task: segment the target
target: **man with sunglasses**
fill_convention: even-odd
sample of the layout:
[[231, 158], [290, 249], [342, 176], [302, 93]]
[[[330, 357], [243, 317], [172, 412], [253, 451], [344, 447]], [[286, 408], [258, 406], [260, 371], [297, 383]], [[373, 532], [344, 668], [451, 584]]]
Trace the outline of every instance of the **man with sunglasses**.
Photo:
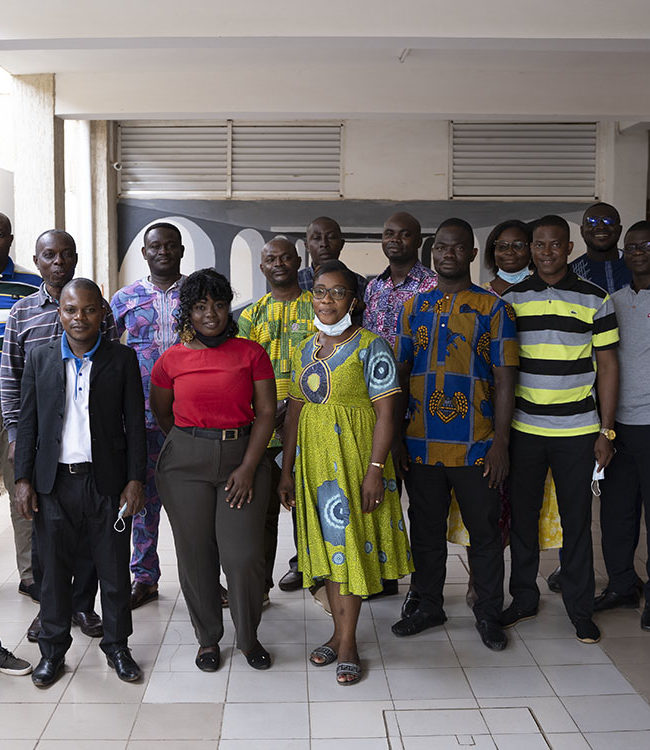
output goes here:
[[[625, 236], [623, 249], [625, 262], [632, 275], [632, 282], [612, 295], [620, 330], [619, 360], [620, 364], [619, 399], [616, 414], [614, 447], [617, 451], [600, 484], [602, 549], [609, 580], [606, 588], [595, 600], [595, 610], [600, 611], [617, 607], [638, 608], [640, 601], [639, 580], [634, 568], [634, 557], [639, 538], [641, 506], [645, 506], [646, 529], [650, 532], [650, 391], [648, 376], [650, 365], [650, 221], [640, 221], [631, 226]], [[650, 582], [646, 582], [644, 589], [646, 605], [641, 617], [641, 628], [650, 631]], [[645, 561], [650, 579], [650, 555]]]
[[610, 295], [631, 283], [632, 275], [617, 245], [622, 230], [619, 213], [615, 207], [605, 203], [595, 203], [584, 212], [581, 228], [581, 233], [587, 249], [586, 253], [569, 264], [572, 271], [586, 280], [596, 284], [607, 291]]

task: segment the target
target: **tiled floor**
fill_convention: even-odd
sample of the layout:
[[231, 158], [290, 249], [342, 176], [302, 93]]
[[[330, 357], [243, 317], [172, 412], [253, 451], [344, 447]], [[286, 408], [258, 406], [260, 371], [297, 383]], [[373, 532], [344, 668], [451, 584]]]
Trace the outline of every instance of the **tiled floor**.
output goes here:
[[[446, 625], [402, 641], [391, 635], [390, 626], [398, 614], [402, 596], [363, 605], [358, 635], [366, 675], [360, 684], [345, 690], [335, 683], [334, 667], [318, 669], [307, 664], [309, 650], [329, 638], [332, 621], [302, 592], [286, 594], [274, 589], [260, 629], [260, 640], [274, 654], [274, 667], [268, 672], [253, 672], [233, 645], [234, 634], [230, 620], [222, 643], [223, 667], [215, 674], [203, 674], [194, 667], [195, 639], [179, 589], [170, 531], [164, 522], [160, 547], [163, 564], [160, 600], [134, 612], [133, 654], [146, 672], [142, 685], [122, 684], [108, 668], [96, 642], [75, 632], [64, 678], [49, 690], [38, 691], [28, 678], [0, 677], [0, 749], [123, 750], [180, 750], [329, 750], [345, 744], [346, 750], [457, 750], [468, 745], [476, 749], [527, 750], [552, 747], [556, 750], [648, 750], [650, 738], [650, 636], [639, 629], [639, 611], [613, 611], [597, 618], [605, 636], [600, 646], [586, 646], [576, 641], [559, 596], [550, 593], [540, 577], [543, 594], [540, 616], [510, 631], [510, 644], [502, 654], [488, 651], [479, 641], [464, 599], [467, 576], [462, 549], [450, 547], [445, 606], [449, 619]], [[24, 639], [25, 628], [35, 614], [35, 605], [18, 595], [7, 503], [0, 501], [0, 640], [19, 655], [37, 662], [38, 648]], [[289, 514], [282, 513], [278, 571], [282, 575], [291, 544]], [[547, 574], [557, 564], [555, 551], [543, 554], [542, 573]], [[596, 546], [598, 583], [603, 584], [603, 562]]]

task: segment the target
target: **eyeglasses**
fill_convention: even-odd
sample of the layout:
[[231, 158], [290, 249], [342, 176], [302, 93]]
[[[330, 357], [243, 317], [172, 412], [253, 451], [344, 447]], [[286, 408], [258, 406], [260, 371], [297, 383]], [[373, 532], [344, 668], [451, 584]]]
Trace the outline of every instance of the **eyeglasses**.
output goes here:
[[623, 248], [623, 252], [627, 254], [631, 254], [638, 251], [645, 253], [650, 253], [650, 241], [639, 243], [634, 243], [626, 244]]
[[529, 248], [529, 243], [522, 241], [507, 242], [505, 241], [496, 241], [494, 244], [494, 249], [500, 252], [505, 252], [511, 249], [517, 252], [521, 252]]
[[319, 299], [324, 299], [328, 293], [333, 300], [341, 300], [345, 298], [347, 294], [352, 291], [342, 286], [336, 286], [331, 288], [327, 288], [323, 286], [318, 286], [313, 288], [312, 293], [314, 298]]
[[608, 227], [617, 225], [619, 223], [618, 219], [611, 217], [586, 217], [584, 221], [588, 226], [592, 227], [596, 227], [600, 223]]

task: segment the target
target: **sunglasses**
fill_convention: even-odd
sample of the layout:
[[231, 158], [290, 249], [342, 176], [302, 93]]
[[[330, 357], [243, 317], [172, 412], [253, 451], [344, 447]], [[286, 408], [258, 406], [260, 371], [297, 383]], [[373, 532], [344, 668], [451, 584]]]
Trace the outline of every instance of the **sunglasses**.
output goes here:
[[608, 227], [618, 225], [618, 220], [612, 217], [585, 217], [585, 224], [591, 227], [596, 227], [600, 223]]
[[323, 286], [315, 286], [312, 291], [313, 297], [316, 299], [324, 299], [328, 293], [333, 300], [341, 300], [345, 298], [348, 293], [352, 291], [342, 286], [336, 286], [331, 288], [327, 288]]

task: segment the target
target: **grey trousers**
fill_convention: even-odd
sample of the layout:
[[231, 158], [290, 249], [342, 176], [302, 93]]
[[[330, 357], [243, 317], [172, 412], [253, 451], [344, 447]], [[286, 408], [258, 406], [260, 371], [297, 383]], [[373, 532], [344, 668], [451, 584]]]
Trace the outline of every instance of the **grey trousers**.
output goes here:
[[156, 481], [163, 506], [169, 517], [175, 542], [180, 583], [199, 645], [206, 647], [217, 644], [223, 635], [223, 621], [219, 582], [219, 565], [226, 575], [230, 608], [237, 635], [237, 647], [243, 651], [250, 651], [257, 642], [257, 628], [261, 618], [264, 589], [264, 528], [267, 509], [270, 474], [268, 459], [263, 457], [255, 475], [253, 501], [239, 509], [230, 507], [226, 500], [225, 484], [231, 472], [241, 464], [248, 442], [248, 436], [230, 441], [212, 440], [172, 428], [163, 445], [156, 468]]
[[17, 510], [13, 502], [14, 494], [14, 467], [8, 460], [8, 437], [5, 429], [0, 429], [0, 460], [5, 488], [9, 496], [11, 521], [13, 527], [17, 566], [19, 575], [21, 581], [33, 581], [32, 564], [32, 521], [24, 518]]

